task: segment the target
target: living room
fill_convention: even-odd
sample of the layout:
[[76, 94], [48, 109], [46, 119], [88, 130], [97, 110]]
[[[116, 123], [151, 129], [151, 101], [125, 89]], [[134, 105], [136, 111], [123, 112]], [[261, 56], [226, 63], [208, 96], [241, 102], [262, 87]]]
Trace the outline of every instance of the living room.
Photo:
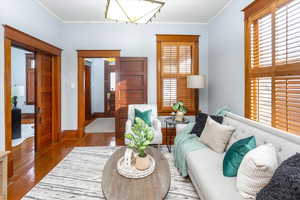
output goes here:
[[[223, 0], [188, 1], [116, 0], [92, 0], [88, 1], [72, 0], [3, 0], [0, 7], [0, 47], [0, 73], [1, 77], [0, 92], [0, 148], [3, 152], [2, 192], [9, 199], [186, 199], [255, 199], [259, 191], [258, 199], [276, 199], [271, 195], [266, 198], [266, 190], [272, 190], [273, 177], [285, 160], [300, 152], [300, 103], [299, 28], [299, 0], [247, 0], [243, 1]], [[11, 82], [13, 57], [10, 50], [14, 47], [36, 53], [36, 70], [48, 63], [52, 71], [52, 81], [47, 84], [51, 90], [51, 101], [39, 100], [36, 106], [34, 143], [26, 140], [16, 148], [10, 143], [13, 132], [11, 127], [13, 87]], [[113, 63], [116, 75], [115, 102], [115, 132], [87, 133], [84, 128], [106, 114], [87, 120], [85, 116], [87, 106], [85, 82], [84, 60], [107, 59]], [[236, 187], [239, 174], [226, 177], [222, 168], [224, 158], [236, 141], [247, 138], [252, 145], [254, 136], [258, 147], [271, 142], [273, 149], [266, 147], [266, 155], [276, 149], [278, 160], [264, 184], [246, 187]], [[116, 156], [122, 156], [118, 149], [127, 145], [139, 153], [126, 133], [137, 132], [139, 123], [135, 119], [139, 113], [141, 118], [151, 114], [151, 120], [142, 120], [152, 128], [148, 136], [150, 144], [144, 146], [154, 162], [143, 173], [127, 175], [118, 173]], [[227, 132], [231, 132], [223, 142], [227, 145], [218, 152], [205, 136], [210, 119], [217, 120], [207, 115], [220, 115]], [[220, 166], [220, 174], [208, 173], [206, 177], [202, 170]], [[123, 177], [125, 186], [120, 188], [103, 182], [121, 183], [119, 177]], [[215, 194], [211, 179], [218, 180], [215, 187], [226, 191]], [[279, 199], [299, 199], [299, 193], [290, 192], [288, 197]], [[141, 6], [139, 11], [125, 7], [128, 2], [137, 6]], [[182, 134], [195, 126], [202, 131], [191, 131], [199, 134]], [[183, 145], [184, 135], [189, 138], [193, 145]], [[47, 71], [39, 70], [36, 76], [39, 81]], [[36, 84], [37, 97], [43, 89], [43, 84]], [[298, 158], [296, 179], [294, 184], [299, 183], [299, 162]], [[180, 158], [185, 162], [178, 162], [179, 152], [189, 151]], [[148, 16], [146, 6], [154, 6]], [[51, 108], [51, 115], [43, 114]], [[158, 179], [157, 173], [165, 174]], [[155, 183], [149, 185], [147, 178]], [[282, 187], [293, 188], [292, 184]], [[103, 97], [109, 99], [111, 93]], [[201, 166], [194, 162], [205, 163]], [[162, 187], [155, 187], [156, 182]], [[242, 191], [250, 188], [251, 192]], [[212, 128], [210, 132], [218, 132]], [[209, 157], [217, 158], [210, 161]], [[132, 197], [128, 192], [137, 196]]]

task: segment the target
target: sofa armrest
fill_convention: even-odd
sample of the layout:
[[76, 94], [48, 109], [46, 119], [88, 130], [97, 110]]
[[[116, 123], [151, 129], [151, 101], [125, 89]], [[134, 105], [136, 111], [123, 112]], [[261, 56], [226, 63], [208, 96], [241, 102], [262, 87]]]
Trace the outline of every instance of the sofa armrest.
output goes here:
[[181, 132], [188, 124], [177, 124], [176, 127], [176, 135], [180, 134]]
[[158, 119], [153, 119], [153, 128], [158, 131], [161, 131], [161, 127], [162, 125], [160, 120]]

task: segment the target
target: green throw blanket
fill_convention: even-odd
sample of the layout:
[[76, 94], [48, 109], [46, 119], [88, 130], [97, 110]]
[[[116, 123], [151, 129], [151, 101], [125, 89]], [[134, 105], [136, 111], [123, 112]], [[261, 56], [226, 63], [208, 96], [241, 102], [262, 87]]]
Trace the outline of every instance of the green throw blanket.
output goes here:
[[194, 134], [190, 134], [195, 124], [196, 123], [190, 123], [179, 133], [178, 133], [175, 139], [174, 144], [174, 150], [173, 152], [175, 165], [178, 169], [181, 175], [181, 176], [185, 177], [188, 175], [186, 163], [186, 154], [193, 151], [206, 147], [206, 146], [199, 141], [199, 137], [198, 137]]

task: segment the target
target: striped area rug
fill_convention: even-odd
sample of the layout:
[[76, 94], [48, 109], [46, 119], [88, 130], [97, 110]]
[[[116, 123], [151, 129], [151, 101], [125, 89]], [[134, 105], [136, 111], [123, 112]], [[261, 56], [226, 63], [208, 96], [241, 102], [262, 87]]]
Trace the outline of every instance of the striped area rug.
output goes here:
[[[101, 189], [101, 185], [102, 171], [106, 162], [112, 154], [119, 147], [77, 147], [72, 150], [61, 162], [30, 191], [23, 198], [23, 200], [94, 200], [105, 199]], [[199, 199], [192, 184], [189, 179], [182, 178], [179, 174], [178, 170], [174, 167], [172, 154], [169, 153], [165, 147], [163, 147], [162, 152], [167, 159], [171, 170], [171, 185], [170, 190], [166, 199], [169, 200], [194, 200]]]

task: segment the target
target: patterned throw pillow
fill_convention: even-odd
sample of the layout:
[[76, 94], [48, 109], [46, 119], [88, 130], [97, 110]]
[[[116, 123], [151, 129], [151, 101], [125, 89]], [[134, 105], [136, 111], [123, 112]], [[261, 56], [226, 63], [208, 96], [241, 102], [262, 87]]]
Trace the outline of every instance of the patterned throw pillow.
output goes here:
[[269, 183], [275, 171], [278, 166], [278, 162], [275, 147], [271, 144], [265, 144], [267, 145], [262, 145], [248, 152], [245, 156], [238, 170], [237, 181], [236, 180], [238, 190], [242, 197], [246, 199], [255, 199], [258, 192]]
[[300, 198], [300, 153], [298, 153], [293, 156], [282, 162], [282, 163], [275, 172], [269, 184], [264, 187], [257, 195], [257, 200], [299, 200]]

